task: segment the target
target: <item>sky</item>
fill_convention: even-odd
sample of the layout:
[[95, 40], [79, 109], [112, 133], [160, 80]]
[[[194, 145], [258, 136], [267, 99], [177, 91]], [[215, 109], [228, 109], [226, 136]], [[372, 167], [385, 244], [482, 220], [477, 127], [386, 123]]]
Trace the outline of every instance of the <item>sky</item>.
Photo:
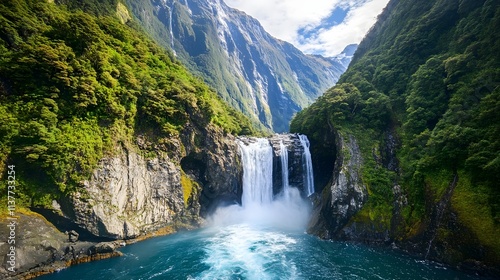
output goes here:
[[324, 56], [332, 56], [340, 53], [347, 45], [360, 42], [390, 0], [224, 0], [227, 5], [242, 11], [255, 18], [260, 22], [268, 33], [277, 38], [291, 43], [306, 54], [320, 54]]

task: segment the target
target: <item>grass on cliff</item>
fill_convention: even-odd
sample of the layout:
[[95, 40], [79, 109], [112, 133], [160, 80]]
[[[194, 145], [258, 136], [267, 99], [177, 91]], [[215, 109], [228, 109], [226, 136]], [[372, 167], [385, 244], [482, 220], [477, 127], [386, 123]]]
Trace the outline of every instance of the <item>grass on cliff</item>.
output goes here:
[[488, 187], [480, 184], [473, 184], [467, 176], [460, 177], [465, 173], [461, 172], [457, 186], [453, 194], [451, 202], [453, 208], [458, 214], [460, 221], [467, 225], [480, 241], [481, 244], [490, 248], [489, 252], [496, 252], [496, 254], [488, 257], [493, 263], [500, 261], [500, 228], [498, 225], [500, 222], [498, 218], [494, 216], [491, 205], [498, 201], [491, 201], [490, 191]]

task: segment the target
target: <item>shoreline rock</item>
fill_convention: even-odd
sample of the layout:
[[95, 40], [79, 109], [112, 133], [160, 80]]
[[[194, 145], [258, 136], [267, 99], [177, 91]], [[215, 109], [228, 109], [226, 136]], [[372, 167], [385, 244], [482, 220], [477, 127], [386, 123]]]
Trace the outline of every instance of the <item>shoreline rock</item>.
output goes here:
[[[177, 231], [173, 226], [169, 226], [139, 237], [135, 239], [100, 242], [76, 241], [70, 241], [69, 236], [74, 240], [75, 232], [71, 234], [61, 232], [50, 223], [41, 215], [36, 212], [17, 214], [16, 255], [16, 268], [14, 274], [6, 269], [6, 256], [10, 245], [5, 242], [0, 243], [0, 254], [3, 256], [0, 268], [0, 279], [32, 279], [43, 275], [50, 274], [74, 265], [105, 259], [122, 256], [121, 252], [117, 251], [120, 247], [150, 238], [158, 236], [167, 235]], [[7, 240], [8, 233], [7, 219], [0, 218], [0, 240]]]

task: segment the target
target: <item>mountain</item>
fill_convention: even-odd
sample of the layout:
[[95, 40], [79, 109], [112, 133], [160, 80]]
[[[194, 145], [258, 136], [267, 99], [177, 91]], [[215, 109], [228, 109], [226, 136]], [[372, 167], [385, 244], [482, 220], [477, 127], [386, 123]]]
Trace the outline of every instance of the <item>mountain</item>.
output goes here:
[[326, 58], [330, 60], [334, 63], [339, 63], [341, 64], [347, 69], [353, 57], [356, 50], [357, 50], [358, 44], [351, 44], [347, 46], [346, 46], [343, 51], [339, 54], [332, 57], [331, 57]]
[[44, 274], [69, 265], [119, 255], [114, 249], [118, 243], [96, 243], [110, 240], [140, 238], [198, 226], [202, 219], [222, 201], [238, 201], [241, 196], [241, 161], [235, 136], [257, 134], [249, 119], [226, 103], [200, 79], [194, 76], [169, 53], [144, 33], [130, 15], [128, 8], [121, 2], [113, 0], [53, 1], [6, 0], [0, 3], [0, 181], [9, 183], [8, 191], [0, 193], [0, 205], [13, 205], [0, 210], [0, 238], [16, 233], [12, 226], [8, 232], [7, 222], [18, 224], [15, 249], [5, 242], [0, 245], [0, 253], [14, 252], [16, 259], [9, 267], [0, 269], [0, 278], [5, 279], [21, 274], [28, 278]]
[[453, 0], [423, 1], [392, 0], [359, 46], [348, 69], [342, 76], [337, 85], [330, 89], [314, 103], [295, 117], [291, 124], [291, 131], [307, 134], [310, 138], [317, 185], [322, 195], [316, 199], [316, 208], [310, 231], [323, 237], [394, 245], [424, 258], [441, 261], [467, 269], [493, 268], [497, 276], [500, 265], [500, 191], [498, 187], [500, 167], [500, 36], [497, 29], [500, 24], [500, 1]]
[[151, 0], [127, 0], [134, 15], [145, 29], [161, 44], [175, 53], [177, 58], [185, 64], [193, 72], [203, 77], [217, 92], [228, 103], [267, 128], [279, 132], [288, 131], [292, 116], [314, 100], [328, 88], [335, 84], [339, 77], [346, 70], [346, 63], [317, 56], [305, 55], [291, 44], [277, 39], [268, 34], [257, 20], [240, 11], [229, 7], [221, 0]]

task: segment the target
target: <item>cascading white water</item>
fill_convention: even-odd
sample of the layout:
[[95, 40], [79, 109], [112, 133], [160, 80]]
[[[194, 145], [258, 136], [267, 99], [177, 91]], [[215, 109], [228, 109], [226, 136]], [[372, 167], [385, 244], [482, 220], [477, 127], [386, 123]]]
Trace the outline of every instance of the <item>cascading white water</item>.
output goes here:
[[304, 181], [304, 190], [306, 190], [306, 196], [308, 197], [314, 193], [315, 192], [314, 183], [314, 179], [313, 172], [311, 155], [310, 150], [310, 143], [306, 135], [299, 135], [299, 138], [304, 151], [302, 157], [303, 167], [304, 173], [303, 171]]
[[283, 195], [285, 199], [286, 200], [290, 200], [290, 189], [289, 182], [288, 161], [288, 151], [286, 146], [284, 144], [282, 139], [280, 142], [280, 157], [281, 163], [282, 181], [282, 185]]
[[189, 0], [184, 0], [186, 8], [187, 8], [189, 14], [192, 15], [192, 11], [189, 6], [188, 1]]
[[[242, 186], [243, 190], [242, 197], [242, 206], [234, 205], [218, 208], [216, 212], [211, 216], [209, 222], [215, 226], [224, 226], [240, 224], [252, 225], [254, 227], [268, 227], [286, 230], [300, 231], [304, 230], [308, 220], [310, 211], [309, 205], [307, 201], [303, 200], [297, 188], [288, 186], [288, 175], [284, 175], [284, 184], [287, 185], [282, 196], [273, 197], [273, 148], [269, 139], [259, 138], [246, 138], [248, 139], [238, 140], [243, 169]], [[283, 159], [283, 157], [287, 157], [288, 153], [282, 152], [283, 156], [281, 160], [286, 161], [282, 165], [287, 169], [288, 159]], [[287, 170], [282, 173], [289, 173]], [[281, 148], [286, 150], [286, 146]]]
[[256, 142], [246, 143], [238, 141], [242, 157], [243, 169], [243, 183], [242, 206], [245, 207], [252, 205], [270, 204], [273, 198], [272, 184], [273, 152], [268, 140], [259, 138], [254, 140]]
[[169, 12], [169, 30], [171, 38], [171, 48], [174, 55], [175, 56], [176, 56], [176, 52], [174, 48], [174, 40], [173, 29], [172, 22], [173, 16], [172, 18], [173, 10], [173, 5], [172, 8], [167, 6], [167, 8]]

